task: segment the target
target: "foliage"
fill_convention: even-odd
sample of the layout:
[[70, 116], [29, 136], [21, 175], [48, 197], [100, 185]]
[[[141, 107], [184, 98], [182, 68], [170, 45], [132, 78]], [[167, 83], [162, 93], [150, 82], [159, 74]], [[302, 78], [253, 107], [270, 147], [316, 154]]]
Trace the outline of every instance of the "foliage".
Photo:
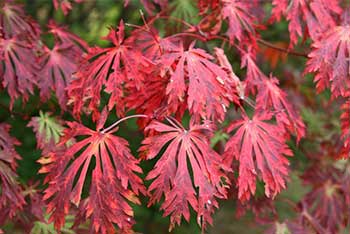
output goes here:
[[[116, 233], [155, 232], [151, 227], [154, 223], [141, 220], [139, 211], [152, 213], [151, 221], [156, 219], [159, 207], [164, 216], [170, 216], [169, 233], [184, 229], [183, 218], [191, 224], [195, 220], [202, 232], [221, 233], [215, 213], [221, 203], [224, 212], [230, 201], [236, 202], [229, 216], [236, 210], [237, 219], [251, 215], [249, 222], [252, 232], [264, 229], [266, 233], [344, 233], [349, 230], [350, 190], [350, 70], [349, 66], [350, 40], [350, 4], [344, 0], [294, 0], [252, 1], [234, 0], [148, 0], [116, 2], [112, 1], [56, 0], [40, 3], [10, 0], [0, 2], [0, 118], [0, 231], [35, 233]], [[101, 7], [103, 12], [110, 7], [105, 19], [99, 18]], [[291, 191], [295, 187], [302, 191]]]

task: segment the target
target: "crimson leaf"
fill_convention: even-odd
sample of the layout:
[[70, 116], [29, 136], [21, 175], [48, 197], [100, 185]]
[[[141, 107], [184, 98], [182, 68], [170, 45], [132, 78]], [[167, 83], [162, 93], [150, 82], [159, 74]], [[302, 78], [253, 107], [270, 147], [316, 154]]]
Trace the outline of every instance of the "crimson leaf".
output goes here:
[[[150, 130], [160, 133], [159, 135], [149, 136], [142, 142], [143, 146], [139, 150], [146, 153], [146, 159], [153, 159], [160, 153], [162, 149], [166, 148], [160, 159], [157, 162], [155, 166], [149, 173], [146, 179], [153, 181], [148, 190], [151, 195], [150, 205], [160, 200], [164, 193], [165, 199], [160, 209], [165, 211], [164, 215], [170, 215], [171, 222], [170, 227], [170, 231], [176, 224], [180, 224], [182, 215], [188, 222], [190, 218], [189, 203], [197, 213], [197, 222], [204, 230], [207, 222], [212, 223], [211, 215], [218, 206], [216, 198], [226, 198], [227, 179], [222, 170], [222, 158], [213, 150], [210, 147], [208, 136], [212, 134], [212, 128], [211, 124], [207, 123], [199, 125], [191, 121], [189, 130], [184, 129], [175, 119], [168, 119], [170, 126], [157, 121], [152, 121], [145, 131]], [[191, 166], [193, 177], [192, 181], [189, 166]]]
[[194, 43], [192, 43], [187, 51], [185, 51], [182, 45], [178, 50], [167, 53], [164, 54], [161, 59], [163, 65], [170, 74], [170, 79], [166, 91], [168, 98], [168, 104], [175, 107], [179, 105], [187, 99], [187, 105], [190, 113], [196, 117], [200, 117], [207, 119], [223, 120], [227, 108], [229, 104], [234, 98], [232, 89], [235, 83], [228, 75], [226, 71], [216, 64], [212, 62], [214, 58], [203, 50], [198, 48], [194, 48]]
[[[122, 104], [123, 98], [123, 84], [132, 80], [139, 89], [141, 85], [141, 81], [145, 78], [143, 72], [149, 64], [148, 60], [137, 50], [134, 50], [132, 46], [124, 43], [124, 25], [121, 20], [118, 30], [111, 29], [108, 35], [105, 39], [113, 43], [114, 46], [109, 48], [96, 48], [91, 49], [83, 64], [80, 68], [78, 73], [74, 76], [77, 78], [73, 80], [68, 88], [68, 93], [70, 101], [73, 105], [73, 112], [76, 117], [79, 117], [83, 107], [88, 106], [93, 113], [94, 120], [96, 120], [99, 113], [98, 108], [100, 101], [101, 92], [104, 84], [106, 87], [105, 91], [111, 94], [112, 96], [109, 101], [109, 110], [115, 105]], [[119, 113], [123, 113], [122, 108], [118, 108]]]
[[20, 145], [20, 142], [16, 139], [10, 136], [9, 133], [10, 126], [6, 124], [1, 123], [0, 126], [0, 209], [2, 214], [0, 216], [0, 223], [3, 223], [8, 216], [12, 218], [18, 209], [22, 209], [25, 204], [24, 198], [22, 194], [22, 190], [20, 186], [17, 181], [17, 177], [16, 170], [17, 164], [16, 160], [21, 158], [17, 153], [14, 146]]
[[317, 84], [316, 85], [317, 90], [320, 91], [330, 87], [334, 97], [340, 96], [344, 96], [350, 87], [349, 70], [349, 66], [347, 58], [350, 48], [349, 40], [350, 34], [349, 22], [344, 22], [344, 25], [334, 27], [321, 39], [313, 44], [314, 49], [310, 52], [309, 57], [310, 58], [307, 62], [306, 72], [313, 72], [317, 73], [314, 80]]
[[30, 94], [32, 94], [34, 86], [37, 84], [37, 79], [34, 74], [35, 74], [34, 63], [36, 59], [31, 46], [23, 41], [19, 41], [17, 37], [13, 38], [7, 39], [0, 39], [0, 61], [2, 65], [0, 69], [0, 79], [4, 87], [6, 87], [11, 98], [11, 107], [15, 99], [21, 96], [24, 101], [28, 100]]
[[[86, 137], [69, 147], [52, 153], [49, 159], [51, 163], [43, 167], [45, 171], [48, 166], [50, 179], [48, 188], [46, 189], [44, 199], [49, 200], [48, 208], [48, 213], [52, 213], [50, 220], [55, 222], [55, 226], [58, 230], [64, 225], [64, 218], [69, 212], [71, 202], [78, 206], [85, 218], [91, 218], [91, 232], [106, 234], [115, 233], [113, 223], [117, 224], [122, 231], [129, 232], [132, 226], [133, 210], [125, 199], [138, 203], [139, 202], [136, 196], [139, 192], [146, 193], [141, 180], [134, 172], [142, 173], [142, 169], [138, 165], [138, 161], [131, 155], [127, 141], [122, 138], [112, 135], [116, 130], [104, 132], [103, 127], [107, 117], [107, 112], [103, 110], [100, 121], [97, 124], [96, 131], [90, 129], [77, 122], [67, 122], [68, 128], [64, 130], [64, 135], [57, 147], [65, 146], [67, 142], [77, 137]], [[86, 179], [89, 166], [90, 168], [93, 160], [97, 165], [93, 168], [89, 196], [81, 201], [83, 186], [88, 186]]]
[[242, 119], [234, 122], [228, 128], [229, 132], [236, 130], [235, 134], [228, 140], [225, 151], [228, 162], [232, 162], [234, 158], [239, 161], [238, 194], [238, 198], [242, 201], [249, 200], [251, 194], [255, 194], [256, 186], [256, 177], [261, 175], [265, 185], [265, 193], [267, 197], [275, 197], [285, 186], [285, 180], [288, 173], [288, 169], [289, 161], [283, 156], [292, 156], [292, 152], [285, 143], [284, 139], [279, 127], [265, 121], [272, 119], [272, 115], [266, 112], [262, 112], [254, 115], [252, 119], [244, 114]]
[[289, 21], [289, 25], [290, 39], [291, 45], [296, 45], [299, 36], [300, 38], [303, 34], [303, 21], [305, 21], [307, 29], [312, 39], [316, 40], [326, 31], [333, 28], [336, 24], [333, 16], [341, 14], [342, 10], [338, 4], [338, 0], [273, 0], [272, 4], [274, 5], [272, 12], [272, 20], [276, 20], [279, 21], [282, 15], [285, 15], [287, 20]]

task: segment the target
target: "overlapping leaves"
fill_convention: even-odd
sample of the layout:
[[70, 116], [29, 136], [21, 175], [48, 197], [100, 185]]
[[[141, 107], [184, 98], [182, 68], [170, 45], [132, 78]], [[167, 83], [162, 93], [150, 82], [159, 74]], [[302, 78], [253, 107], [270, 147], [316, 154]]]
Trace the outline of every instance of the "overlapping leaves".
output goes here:
[[21, 157], [17, 153], [15, 149], [20, 143], [17, 139], [14, 138], [9, 135], [10, 126], [1, 122], [0, 127], [0, 184], [1, 188], [0, 193], [0, 207], [1, 211], [0, 220], [1, 225], [8, 217], [13, 217], [18, 209], [22, 209], [25, 204], [24, 198], [22, 194], [22, 189], [19, 184], [17, 180], [17, 176], [16, 172], [17, 162]]

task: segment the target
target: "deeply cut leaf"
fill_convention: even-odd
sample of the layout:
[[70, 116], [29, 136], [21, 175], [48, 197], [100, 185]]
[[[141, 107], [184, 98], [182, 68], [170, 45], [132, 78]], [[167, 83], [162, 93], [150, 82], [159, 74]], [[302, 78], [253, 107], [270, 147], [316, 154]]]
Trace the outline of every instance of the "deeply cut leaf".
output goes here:
[[265, 122], [271, 119], [272, 115], [265, 112], [257, 114], [251, 119], [244, 114], [242, 119], [234, 122], [228, 128], [228, 132], [236, 131], [226, 144], [225, 154], [230, 165], [233, 159], [239, 160], [239, 174], [237, 188], [238, 186], [238, 198], [242, 201], [246, 201], [250, 199], [251, 194], [255, 195], [256, 185], [256, 177], [261, 177], [265, 184], [265, 193], [267, 197], [275, 197], [281, 190], [285, 188], [285, 181], [288, 174], [288, 169], [289, 161], [283, 156], [292, 156], [292, 152], [288, 147], [284, 141], [283, 134], [278, 126]]
[[[151, 195], [150, 205], [160, 200], [164, 193], [165, 199], [161, 207], [165, 216], [170, 215], [170, 231], [176, 224], [180, 224], [182, 215], [188, 222], [190, 218], [189, 203], [197, 213], [197, 222], [204, 230], [207, 222], [212, 223], [211, 215], [218, 206], [217, 198], [226, 198], [226, 189], [228, 181], [223, 171], [221, 156], [211, 149], [208, 137], [211, 135], [212, 129], [211, 124], [207, 123], [200, 125], [191, 122], [189, 130], [184, 129], [175, 119], [168, 119], [170, 126], [154, 120], [146, 129], [154, 131], [160, 134], [148, 137], [142, 142], [143, 146], [139, 150], [145, 153], [148, 160], [155, 158], [164, 148], [165, 150], [161, 157], [153, 168], [149, 173], [146, 179], [153, 181], [148, 190]], [[190, 176], [193, 175], [193, 182]]]
[[54, 146], [59, 142], [60, 138], [63, 134], [64, 127], [62, 125], [62, 121], [61, 121], [56, 118], [51, 116], [50, 113], [45, 113], [41, 111], [40, 112], [38, 117], [32, 117], [31, 121], [29, 122], [27, 126], [32, 127], [36, 135], [37, 145], [37, 147], [43, 150], [45, 149], [49, 149]]
[[[64, 130], [64, 135], [58, 147], [64, 145], [73, 138], [80, 137], [86, 137], [66, 149], [60, 150], [52, 153], [50, 159], [51, 163], [43, 167], [45, 172], [45, 167], [49, 167], [49, 187], [46, 189], [44, 199], [49, 200], [47, 212], [52, 213], [50, 220], [55, 222], [55, 226], [58, 230], [64, 225], [64, 217], [68, 214], [71, 202], [79, 207], [81, 213], [84, 218], [91, 219], [91, 227], [90, 229], [92, 233], [110, 234], [115, 233], [113, 224], [117, 224], [120, 229], [125, 233], [130, 232], [133, 222], [133, 211], [126, 199], [138, 204], [139, 202], [136, 196], [141, 192], [145, 194], [145, 190], [141, 180], [135, 173], [141, 173], [142, 171], [138, 165], [138, 161], [131, 155], [127, 141], [112, 134], [115, 130], [111, 132], [103, 132], [103, 126], [107, 117], [107, 112], [104, 111], [98, 124], [95, 131], [88, 128], [79, 123], [73, 122], [68, 122], [68, 128]], [[97, 164], [92, 168], [92, 180], [90, 186], [86, 181], [88, 170], [93, 164]], [[84, 185], [90, 187], [89, 196], [82, 200], [82, 193]]]

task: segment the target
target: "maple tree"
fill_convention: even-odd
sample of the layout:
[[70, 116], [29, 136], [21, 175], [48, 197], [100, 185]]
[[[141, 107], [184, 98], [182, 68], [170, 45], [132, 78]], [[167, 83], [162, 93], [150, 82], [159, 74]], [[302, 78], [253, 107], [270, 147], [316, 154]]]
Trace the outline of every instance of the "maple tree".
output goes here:
[[[268, 233], [344, 233], [349, 229], [350, 191], [350, 71], [350, 3], [344, 0], [273, 0], [269, 1], [217, 0], [149, 0], [112, 2], [126, 11], [140, 9], [137, 17], [116, 17], [113, 24], [102, 28], [108, 33], [98, 36], [102, 40], [87, 40], [88, 36], [75, 28], [66, 26], [55, 21], [69, 22], [76, 12], [84, 12], [95, 21], [99, 1], [63, 0], [41, 3], [44, 10], [35, 15], [26, 1], [4, 0], [0, 2], [0, 118], [0, 233], [17, 228], [27, 233], [135, 233], [135, 229], [145, 233], [149, 229], [135, 228], [139, 222], [138, 209], [156, 210], [169, 217], [168, 232], [176, 232], [178, 226], [195, 219], [202, 233], [210, 232], [216, 225], [215, 214], [220, 205], [225, 209], [225, 201], [235, 201], [236, 220], [250, 210], [256, 222]], [[36, 158], [20, 148], [28, 143], [24, 135], [17, 133], [16, 125], [32, 133], [40, 156]], [[303, 184], [293, 199], [283, 194], [298, 183]], [[22, 171], [29, 160], [35, 176], [29, 180]], [[290, 216], [281, 215], [278, 203], [288, 204]], [[273, 41], [273, 30], [286, 30]], [[132, 127], [126, 127], [132, 120], [136, 120]]]

